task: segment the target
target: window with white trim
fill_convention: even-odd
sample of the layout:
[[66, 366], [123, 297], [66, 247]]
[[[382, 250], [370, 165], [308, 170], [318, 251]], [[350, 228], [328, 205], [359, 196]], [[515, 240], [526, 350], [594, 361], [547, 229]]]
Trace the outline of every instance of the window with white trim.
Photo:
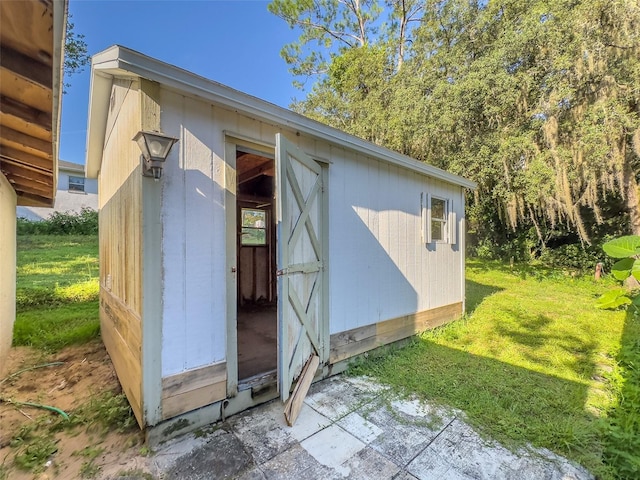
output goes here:
[[69, 176], [68, 183], [68, 190], [71, 192], [78, 192], [85, 193], [85, 178], [81, 177]]
[[456, 244], [456, 216], [453, 210], [451, 199], [447, 199], [433, 196], [428, 193], [423, 193], [421, 197], [422, 213], [422, 236], [425, 244], [438, 243], [443, 243]]
[[430, 218], [431, 240], [433, 242], [443, 242], [447, 240], [447, 236], [446, 232], [448, 208], [447, 201], [443, 199], [432, 197], [430, 206], [431, 213]]

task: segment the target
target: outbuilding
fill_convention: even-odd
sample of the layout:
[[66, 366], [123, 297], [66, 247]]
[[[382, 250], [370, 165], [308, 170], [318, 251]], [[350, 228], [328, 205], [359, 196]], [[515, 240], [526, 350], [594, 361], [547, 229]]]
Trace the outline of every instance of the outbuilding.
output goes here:
[[[230, 88], [118, 45], [93, 56], [87, 146], [87, 176], [98, 178], [100, 218], [100, 313], [102, 337], [140, 426], [156, 439], [198, 427], [279, 396], [286, 401], [300, 377], [319, 379], [343, 370], [349, 358], [459, 317], [464, 313], [465, 283], [465, 190], [476, 186], [471, 181], [414, 160]], [[150, 132], [177, 139], [165, 161], [140, 155], [144, 134]], [[161, 138], [146, 137], [152, 152]]]

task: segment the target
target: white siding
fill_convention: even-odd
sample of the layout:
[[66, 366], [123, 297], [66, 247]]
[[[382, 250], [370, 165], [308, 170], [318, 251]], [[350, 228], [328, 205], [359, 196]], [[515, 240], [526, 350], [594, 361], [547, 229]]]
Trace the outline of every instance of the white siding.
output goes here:
[[225, 132], [261, 142], [275, 143], [275, 133], [282, 132], [296, 145], [311, 155], [329, 162], [329, 290], [331, 334], [440, 306], [463, 301], [460, 245], [438, 244], [424, 245], [421, 238], [421, 193], [427, 193], [452, 200], [460, 225], [464, 218], [462, 188], [301, 135], [294, 130], [279, 127], [162, 89], [162, 128], [166, 134], [180, 137], [180, 142], [174, 147], [179, 153], [179, 163], [166, 162], [162, 181], [163, 189], [162, 221], [163, 225], [163, 377], [225, 360], [226, 330], [226, 295], [224, 147]]
[[181, 141], [174, 147], [178, 152], [179, 162], [166, 162], [162, 179], [163, 187], [162, 217], [163, 227], [163, 322], [162, 375], [166, 376], [220, 361], [225, 359], [226, 305], [224, 255], [225, 234], [223, 162], [219, 155], [223, 149], [221, 133], [213, 128], [215, 114], [211, 106], [162, 89], [162, 129], [167, 134], [179, 137]]
[[462, 208], [464, 204], [461, 188], [379, 161], [341, 152], [340, 156], [333, 155], [329, 178], [330, 286], [330, 334], [457, 302], [463, 301], [460, 246], [443, 243], [424, 245], [421, 239], [421, 193], [427, 193], [451, 200], [459, 222], [465, 217]]
[[[4, 175], [0, 172], [0, 365], [4, 365], [4, 361], [9, 352], [12, 341], [13, 327], [15, 319], [16, 271], [16, 194]], [[0, 377], [3, 374], [0, 367]]]

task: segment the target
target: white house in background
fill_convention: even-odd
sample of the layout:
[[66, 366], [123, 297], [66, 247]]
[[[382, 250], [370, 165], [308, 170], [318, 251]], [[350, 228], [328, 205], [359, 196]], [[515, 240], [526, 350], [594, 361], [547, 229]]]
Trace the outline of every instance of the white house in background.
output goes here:
[[21, 206], [17, 207], [17, 217], [36, 221], [45, 219], [55, 212], [78, 213], [84, 208], [98, 209], [98, 193], [97, 180], [85, 178], [85, 169], [83, 164], [78, 164], [62, 160], [58, 161], [58, 181], [54, 208], [42, 207]]

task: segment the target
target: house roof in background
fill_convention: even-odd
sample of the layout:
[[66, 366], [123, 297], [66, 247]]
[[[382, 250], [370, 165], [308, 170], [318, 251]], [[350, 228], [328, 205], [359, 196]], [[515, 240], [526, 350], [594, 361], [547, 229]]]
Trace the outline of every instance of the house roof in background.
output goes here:
[[85, 165], [81, 164], [70, 162], [63, 160], [58, 160], [58, 169], [76, 173], [80, 174], [84, 177]]
[[58, 150], [64, 41], [68, 0], [0, 1], [0, 170], [6, 177], [17, 193], [17, 205], [34, 206], [53, 206], [57, 182]]
[[364, 140], [291, 111], [171, 65], [152, 58], [122, 46], [115, 45], [93, 56], [92, 66], [87, 135], [86, 172], [88, 178], [96, 178], [101, 165], [106, 123], [113, 78], [143, 78], [154, 81], [183, 93], [204, 99], [212, 104], [248, 113], [254, 118], [274, 124], [285, 125], [311, 137], [327, 141], [353, 151], [361, 152], [376, 158], [419, 173], [467, 188], [477, 188], [474, 182]]

